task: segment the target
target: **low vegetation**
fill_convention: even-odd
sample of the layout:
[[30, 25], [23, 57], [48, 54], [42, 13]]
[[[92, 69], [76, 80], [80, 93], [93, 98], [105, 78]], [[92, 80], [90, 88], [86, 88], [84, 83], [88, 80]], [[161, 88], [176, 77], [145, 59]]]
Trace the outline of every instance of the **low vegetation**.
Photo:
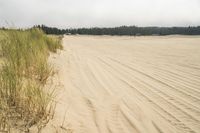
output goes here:
[[47, 123], [50, 118], [49, 116], [52, 111], [52, 102], [53, 90], [45, 86], [45, 85], [49, 78], [54, 72], [52, 66], [48, 64], [47, 59], [48, 61], [49, 52], [55, 52], [59, 49], [62, 49], [61, 41], [61, 37], [54, 37], [45, 35], [41, 30], [37, 29], [30, 29], [25, 31], [21, 30], [5, 30], [0, 33], [1, 38], [0, 43], [0, 89], [0, 132], [10, 132], [13, 128], [19, 130], [28, 131], [33, 125], [37, 125], [38, 129]]

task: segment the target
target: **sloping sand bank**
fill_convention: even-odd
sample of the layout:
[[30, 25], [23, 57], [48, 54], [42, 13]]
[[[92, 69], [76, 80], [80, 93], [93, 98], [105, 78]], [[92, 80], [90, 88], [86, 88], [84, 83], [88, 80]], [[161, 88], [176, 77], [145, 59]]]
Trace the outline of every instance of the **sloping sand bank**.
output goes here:
[[200, 132], [200, 37], [178, 36], [154, 37], [125, 37], [93, 36], [65, 36], [64, 41], [64, 51], [54, 57], [52, 61], [57, 67], [58, 71], [58, 78], [62, 86], [58, 92], [58, 102], [54, 120], [49, 125], [54, 128], [47, 128], [52, 132], [61, 132], [72, 131], [75, 133], [154, 133], [159, 132], [170, 133], [177, 132], [181, 133], [188, 132]]

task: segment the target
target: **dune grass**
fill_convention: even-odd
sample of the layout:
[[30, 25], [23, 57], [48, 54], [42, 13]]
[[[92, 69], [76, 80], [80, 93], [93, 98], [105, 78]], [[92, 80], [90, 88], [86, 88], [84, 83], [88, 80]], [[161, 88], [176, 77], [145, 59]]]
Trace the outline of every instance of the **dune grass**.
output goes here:
[[51, 111], [51, 99], [53, 95], [52, 91], [48, 90], [45, 85], [48, 79], [53, 73], [53, 68], [47, 62], [50, 51], [55, 53], [58, 49], [62, 49], [61, 38], [54, 37], [50, 37], [44, 34], [41, 30], [37, 29], [32, 29], [23, 31], [15, 30], [11, 30], [1, 31], [0, 35], [2, 39], [0, 41], [0, 58], [1, 62], [0, 67], [0, 132], [3, 131], [10, 132], [12, 128], [16, 128], [23, 127], [23, 130], [28, 130], [31, 126], [40, 124], [48, 121], [49, 117], [48, 116]]

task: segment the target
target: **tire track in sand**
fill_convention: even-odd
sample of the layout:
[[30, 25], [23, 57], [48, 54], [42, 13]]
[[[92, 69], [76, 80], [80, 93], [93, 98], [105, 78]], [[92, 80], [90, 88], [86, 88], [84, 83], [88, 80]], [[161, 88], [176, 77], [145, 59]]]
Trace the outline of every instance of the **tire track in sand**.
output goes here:
[[[200, 75], [200, 59], [198, 59], [200, 51], [200, 45], [196, 44], [200, 41], [200, 37], [180, 37], [176, 36], [164, 37], [112, 37], [104, 36], [100, 37], [96, 36], [65, 36], [64, 41], [64, 49], [68, 49], [70, 53], [66, 59], [69, 59], [68, 66], [60, 68], [68, 71], [63, 70], [62, 77], [70, 80], [71, 84], [64, 89], [72, 95], [69, 100], [73, 103], [69, 109], [69, 123], [71, 123], [73, 129], [77, 129], [77, 132], [98, 133], [156, 133], [154, 132], [175, 133], [198, 133], [200, 130]], [[66, 84], [64, 79], [62, 84]], [[62, 65], [62, 59], [59, 64]]]

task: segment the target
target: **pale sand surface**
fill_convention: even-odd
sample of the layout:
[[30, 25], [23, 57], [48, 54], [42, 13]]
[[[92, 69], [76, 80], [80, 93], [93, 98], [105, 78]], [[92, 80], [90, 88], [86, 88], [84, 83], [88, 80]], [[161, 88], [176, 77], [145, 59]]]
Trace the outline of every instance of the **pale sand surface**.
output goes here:
[[49, 123], [43, 132], [66, 132], [71, 130], [75, 133], [154, 133], [158, 132], [171, 133], [175, 132], [182, 133], [186, 132], [191, 133], [196, 132], [200, 132], [200, 36], [176, 36], [154, 37], [131, 37], [125, 36], [121, 37], [101, 36], [65, 36], [64, 40], [64, 51], [57, 55], [53, 55], [51, 61], [57, 67], [58, 71], [57, 79], [61, 85], [58, 91], [57, 101], [58, 101], [54, 119]]

